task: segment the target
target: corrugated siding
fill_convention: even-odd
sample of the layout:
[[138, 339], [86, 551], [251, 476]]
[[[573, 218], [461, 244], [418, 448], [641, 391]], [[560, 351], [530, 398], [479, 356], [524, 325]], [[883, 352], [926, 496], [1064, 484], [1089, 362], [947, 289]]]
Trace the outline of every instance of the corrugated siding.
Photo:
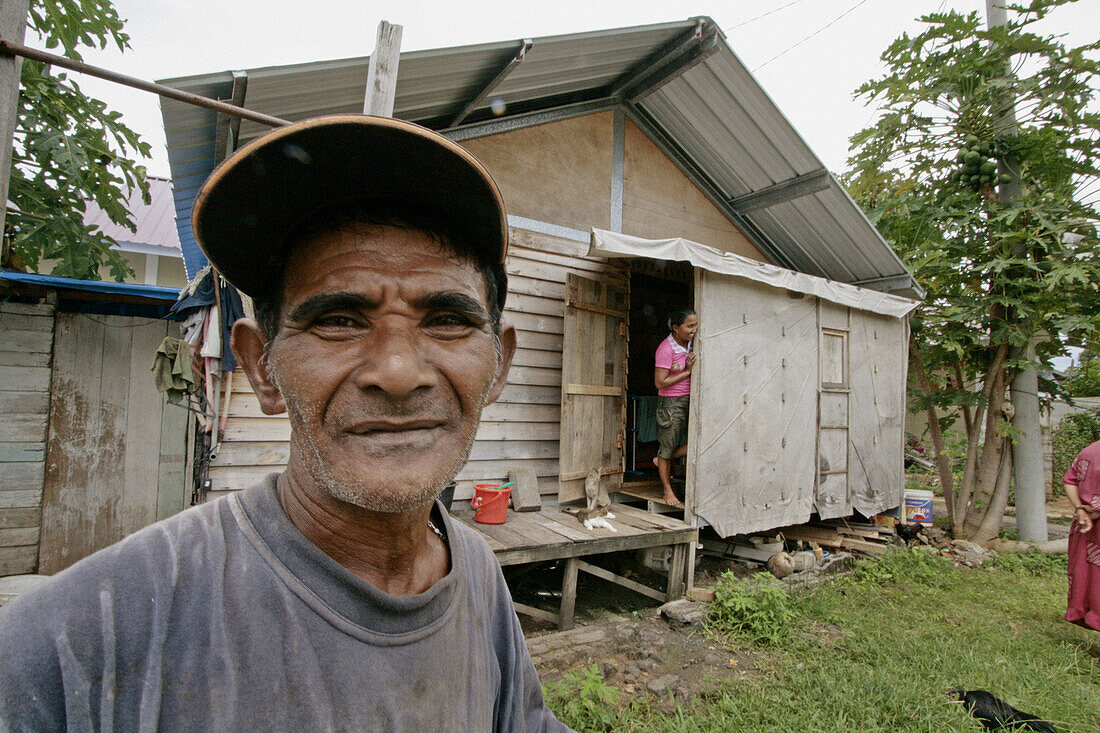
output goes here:
[[[509, 469], [530, 468], [536, 471], [541, 494], [557, 493], [561, 392], [562, 342], [566, 276], [571, 273], [626, 285], [625, 271], [620, 265], [582, 255], [588, 247], [574, 242], [513, 228], [508, 259], [509, 295], [504, 317], [517, 328], [519, 346], [501, 399], [486, 408], [467, 466], [458, 474], [458, 499], [472, 497], [474, 483], [504, 480]], [[212, 497], [249, 486], [269, 473], [284, 469], [289, 455], [289, 421], [285, 415], [264, 416], [246, 378], [239, 372], [234, 378], [228, 422], [218, 454], [210, 469]]]
[[54, 306], [0, 303], [0, 576], [35, 572], [37, 564], [51, 376], [54, 318]]
[[128, 196], [126, 206], [133, 216], [136, 232], [111, 221], [106, 212], [93, 202], [88, 202], [83, 223], [97, 228], [121, 244], [151, 245], [165, 249], [164, 254], [180, 256], [180, 246], [176, 225], [171, 181], [163, 178], [148, 177], [150, 204], [145, 204], [138, 189], [134, 189]]

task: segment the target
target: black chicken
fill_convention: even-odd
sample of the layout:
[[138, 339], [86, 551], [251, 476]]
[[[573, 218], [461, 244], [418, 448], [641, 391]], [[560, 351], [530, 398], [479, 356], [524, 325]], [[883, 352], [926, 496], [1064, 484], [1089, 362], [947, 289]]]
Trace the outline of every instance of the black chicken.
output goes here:
[[1041, 733], [1057, 733], [1057, 729], [1050, 723], [1016, 709], [1003, 700], [985, 690], [972, 690], [952, 689], [949, 694], [962, 702], [969, 712], [988, 730], [1029, 730]]
[[914, 540], [921, 535], [922, 525], [899, 522], [896, 526], [896, 532], [899, 537], [906, 542]]

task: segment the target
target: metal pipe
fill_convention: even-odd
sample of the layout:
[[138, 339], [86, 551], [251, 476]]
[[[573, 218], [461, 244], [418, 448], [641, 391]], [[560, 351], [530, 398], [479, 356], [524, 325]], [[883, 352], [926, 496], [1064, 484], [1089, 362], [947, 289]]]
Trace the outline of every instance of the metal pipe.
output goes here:
[[27, 47], [7, 40], [0, 40], [0, 54], [23, 57], [82, 73], [186, 103], [272, 127], [279, 127], [289, 125], [290, 121], [242, 108], [234, 105], [108, 70], [62, 56]]

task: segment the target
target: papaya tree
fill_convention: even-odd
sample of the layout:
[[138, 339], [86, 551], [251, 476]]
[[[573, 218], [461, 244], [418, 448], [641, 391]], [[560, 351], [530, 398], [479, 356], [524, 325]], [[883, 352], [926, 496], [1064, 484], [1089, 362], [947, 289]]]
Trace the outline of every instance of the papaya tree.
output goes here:
[[[1017, 372], [1031, 365], [1049, 375], [1051, 361], [1084, 342], [1100, 328], [1099, 265], [1097, 240], [1100, 127], [1095, 84], [1100, 68], [1100, 43], [1068, 48], [1060, 37], [1039, 33], [1034, 26], [1073, 0], [1036, 0], [1009, 7], [1006, 25], [986, 30], [978, 13], [938, 12], [921, 17], [922, 31], [896, 39], [882, 55], [887, 71], [855, 92], [878, 109], [874, 124], [853, 136], [847, 179], [850, 191], [928, 292], [911, 321], [910, 368], [910, 408], [925, 412], [954, 535], [982, 541], [997, 535], [1010, 494], [1013, 429], [1009, 386]], [[1058, 391], [1056, 384], [1041, 378], [1041, 390]], [[1012, 196], [998, 195], [1011, 185]]]
[[[132, 158], [149, 156], [150, 148], [103, 102], [85, 94], [69, 75], [40, 62], [23, 59], [9, 190], [9, 206], [4, 229], [4, 267], [38, 272], [42, 259], [52, 262], [51, 274], [97, 280], [103, 266], [119, 281], [132, 272], [110, 237], [83, 222], [87, 202], [94, 202], [114, 223], [135, 229], [126, 199], [136, 188], [148, 204], [148, 189], [144, 167]], [[129, 39], [111, 0], [32, 0], [27, 18], [28, 38], [71, 58], [81, 60], [80, 48], [127, 48]]]

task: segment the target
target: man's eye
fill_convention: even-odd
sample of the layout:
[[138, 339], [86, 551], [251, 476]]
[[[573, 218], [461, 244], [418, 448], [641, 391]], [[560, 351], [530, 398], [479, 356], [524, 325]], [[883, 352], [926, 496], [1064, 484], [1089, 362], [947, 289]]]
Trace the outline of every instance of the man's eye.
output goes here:
[[315, 320], [314, 326], [325, 328], [352, 328], [357, 325], [357, 321], [349, 316], [341, 315], [326, 315]]
[[427, 319], [426, 324], [429, 328], [458, 329], [463, 329], [472, 327], [476, 325], [469, 317], [455, 313], [443, 313], [436, 314]]

